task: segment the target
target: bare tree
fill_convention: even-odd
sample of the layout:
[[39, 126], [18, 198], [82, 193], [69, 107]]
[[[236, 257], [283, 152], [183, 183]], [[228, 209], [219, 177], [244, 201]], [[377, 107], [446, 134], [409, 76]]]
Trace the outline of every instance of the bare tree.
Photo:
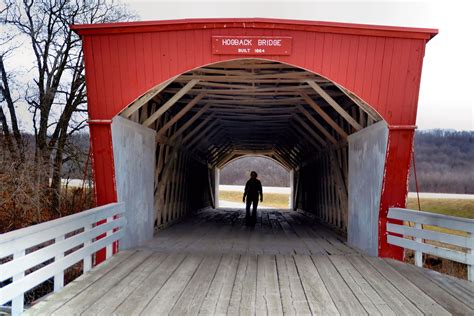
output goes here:
[[[10, 117], [8, 121], [4, 111], [0, 112], [0, 119], [8, 148], [13, 151], [13, 139], [18, 147], [22, 145], [16, 112], [16, 105], [22, 102], [26, 103], [32, 114], [35, 139], [35, 149], [34, 160], [36, 167], [34, 176], [38, 181], [38, 188], [45, 196], [49, 196], [47, 207], [59, 211], [60, 202], [61, 174], [67, 140], [72, 134], [86, 127], [86, 101], [83, 54], [79, 37], [69, 28], [71, 24], [112, 22], [129, 20], [134, 17], [125, 7], [112, 1], [100, 0], [3, 0], [5, 8], [0, 14], [0, 22], [12, 30], [12, 34], [25, 39], [34, 56], [34, 79], [28, 82], [20, 100], [14, 100], [9, 82], [9, 74], [4, 64], [6, 54], [12, 50], [11, 46], [0, 54], [1, 104], [6, 103]], [[11, 136], [9, 123], [13, 132], [13, 138]]]

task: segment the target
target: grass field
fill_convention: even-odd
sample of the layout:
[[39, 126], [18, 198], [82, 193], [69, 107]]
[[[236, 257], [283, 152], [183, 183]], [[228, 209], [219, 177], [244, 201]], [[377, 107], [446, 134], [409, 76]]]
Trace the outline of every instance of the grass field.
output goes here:
[[[263, 206], [275, 208], [288, 208], [289, 196], [288, 194], [270, 193], [264, 193], [264, 199], [262, 203], [259, 203], [259, 206]], [[242, 198], [243, 194], [242, 192], [234, 191], [219, 191], [219, 199], [232, 202], [242, 202]]]
[[[469, 218], [474, 219], [474, 200], [460, 199], [428, 199], [420, 199], [421, 209], [424, 211], [453, 216]], [[418, 206], [416, 198], [408, 198], [407, 208], [418, 210]]]
[[[453, 216], [469, 218], [474, 219], [474, 200], [454, 199], [441, 199], [423, 198], [420, 199], [421, 209], [424, 211]], [[264, 202], [259, 205], [278, 208], [288, 208], [289, 194], [267, 193], [264, 196]], [[219, 191], [219, 199], [234, 202], [242, 202], [242, 192], [232, 191]], [[407, 204], [407, 208], [418, 210], [417, 198], [409, 198]]]
[[[421, 209], [423, 211], [447, 215], [452, 216], [474, 219], [474, 200], [454, 199], [420, 199]], [[443, 228], [426, 225], [424, 225], [424, 228], [437, 231], [465, 236], [467, 236], [467, 233], [459, 231]], [[416, 198], [408, 198], [407, 208], [418, 210], [418, 204]]]

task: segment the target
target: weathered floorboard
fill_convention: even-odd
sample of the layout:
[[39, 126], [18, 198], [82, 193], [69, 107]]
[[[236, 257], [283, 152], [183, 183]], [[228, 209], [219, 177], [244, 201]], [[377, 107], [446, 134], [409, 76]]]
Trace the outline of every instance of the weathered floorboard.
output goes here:
[[336, 315], [406, 315], [437, 314], [474, 315], [474, 288], [472, 283], [445, 276], [438, 273], [392, 260], [366, 257], [347, 245], [342, 238], [304, 215], [281, 210], [258, 211], [257, 224], [254, 228], [244, 226], [244, 214], [242, 210], [219, 210], [204, 210], [180, 223], [158, 232], [157, 237], [136, 250], [123, 251], [72, 282], [59, 292], [51, 295], [26, 311], [25, 315], [159, 315], [163, 314], [178, 315], [306, 315], [313, 314]]

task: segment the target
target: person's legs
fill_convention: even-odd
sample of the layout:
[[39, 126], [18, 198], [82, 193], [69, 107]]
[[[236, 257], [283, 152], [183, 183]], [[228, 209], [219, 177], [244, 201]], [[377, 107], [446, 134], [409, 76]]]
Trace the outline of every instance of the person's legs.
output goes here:
[[251, 222], [250, 208], [252, 201], [253, 200], [248, 197], [246, 199], [246, 218], [245, 216], [246, 225], [249, 225]]
[[255, 198], [253, 201], [252, 218], [252, 224], [255, 225], [257, 220], [257, 210], [258, 202], [258, 198]]

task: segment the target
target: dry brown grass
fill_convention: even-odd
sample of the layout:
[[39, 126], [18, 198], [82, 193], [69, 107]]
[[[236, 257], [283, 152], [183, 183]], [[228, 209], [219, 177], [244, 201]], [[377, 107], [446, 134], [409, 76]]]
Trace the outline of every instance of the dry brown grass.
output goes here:
[[[263, 202], [259, 202], [259, 206], [262, 206], [276, 208], [289, 208], [289, 194], [269, 193], [264, 193]], [[232, 202], [237, 202], [242, 203], [242, 199], [243, 193], [236, 191], [219, 191], [219, 199]]]

